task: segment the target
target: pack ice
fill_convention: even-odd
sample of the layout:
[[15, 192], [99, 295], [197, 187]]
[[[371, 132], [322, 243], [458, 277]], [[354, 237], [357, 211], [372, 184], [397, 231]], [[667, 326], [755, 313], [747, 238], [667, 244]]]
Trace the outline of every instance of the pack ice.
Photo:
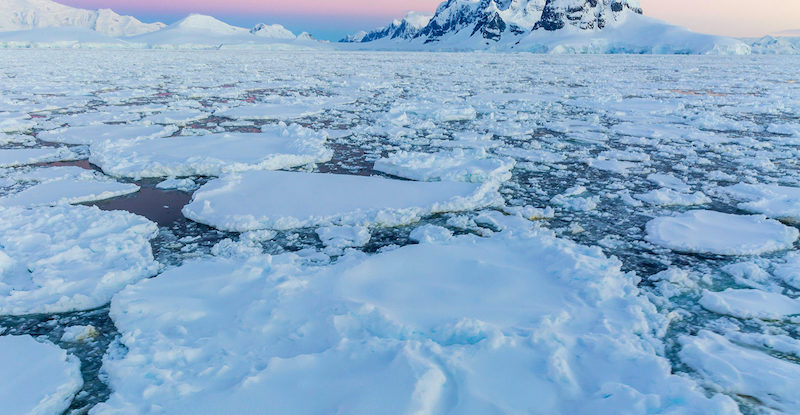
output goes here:
[[128, 351], [120, 357], [107, 357], [104, 367], [114, 392], [108, 401], [92, 409], [91, 414], [176, 412], [207, 413], [244, 413], [254, 408], [276, 414], [363, 413], [527, 413], [616, 414], [637, 408], [646, 413], [738, 413], [732, 399], [720, 396], [710, 399], [688, 379], [672, 374], [653, 332], [662, 322], [653, 307], [638, 294], [635, 276], [621, 272], [619, 262], [605, 257], [599, 249], [583, 247], [554, 237], [549, 231], [520, 229], [486, 238], [467, 236], [401, 248], [377, 255], [349, 254], [333, 267], [304, 267], [292, 253], [274, 257], [216, 258], [194, 261], [123, 290], [112, 302], [111, 315], [122, 334], [120, 347]]

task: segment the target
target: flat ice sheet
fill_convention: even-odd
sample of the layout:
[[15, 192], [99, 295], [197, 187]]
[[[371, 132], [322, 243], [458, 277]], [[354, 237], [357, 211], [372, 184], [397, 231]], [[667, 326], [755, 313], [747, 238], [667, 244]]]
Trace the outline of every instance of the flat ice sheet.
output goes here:
[[470, 236], [402, 248], [378, 255], [348, 254], [334, 267], [316, 268], [301, 265], [294, 255], [196, 260], [125, 289], [112, 300], [111, 314], [127, 352], [106, 359], [104, 365], [114, 392], [108, 401], [97, 406], [91, 414], [150, 412], [155, 406], [165, 413], [188, 412], [197, 414], [244, 413], [254, 408], [274, 414], [479, 413], [525, 413], [618, 414], [632, 408], [646, 408], [653, 413], [735, 413], [736, 405], [727, 397], [708, 398], [686, 378], [672, 375], [668, 362], [656, 354], [650, 324], [657, 324], [659, 314], [639, 295], [633, 276], [620, 271], [621, 263], [604, 257], [600, 250], [557, 239], [545, 231], [518, 231], [485, 238]]
[[744, 201], [738, 206], [742, 209], [751, 212], [764, 214], [770, 217], [800, 223], [800, 187], [793, 187], [770, 184], [751, 184], [742, 183], [722, 189], [727, 193], [734, 198]]
[[156, 236], [157, 226], [143, 217], [121, 211], [102, 211], [95, 207], [77, 206], [60, 206], [31, 209], [0, 207], [0, 314], [50, 313], [89, 309], [101, 306], [109, 301], [111, 296], [128, 284], [153, 275], [158, 269], [158, 264], [154, 261], [149, 240]]
[[[393, 226], [416, 221], [422, 216], [438, 212], [461, 211], [497, 205], [501, 200], [495, 183], [480, 184], [441, 182], [412, 182], [372, 177], [292, 172], [249, 171], [221, 177], [206, 184], [196, 192], [191, 203], [182, 210], [187, 218], [219, 229], [239, 232], [260, 229], [285, 229], [328, 224]], [[242, 203], [245, 197], [248, 203]]]
[[488, 157], [484, 150], [468, 151], [457, 149], [449, 152], [430, 153], [410, 152], [399, 152], [378, 160], [374, 163], [374, 170], [404, 178], [421, 181], [457, 181], [481, 183], [492, 180], [506, 181], [511, 177], [511, 170], [516, 163], [510, 159]]
[[65, 147], [54, 148], [49, 146], [48, 148], [35, 148], [13, 149], [0, 149], [0, 167], [11, 167], [20, 166], [38, 163], [49, 162], [72, 160], [76, 159], [77, 155], [69, 149]]
[[177, 127], [173, 126], [151, 125], [119, 124], [96, 124], [94, 125], [71, 127], [65, 127], [53, 130], [45, 131], [39, 133], [38, 138], [43, 141], [69, 144], [93, 144], [108, 140], [114, 141], [125, 140], [131, 140], [155, 138], [168, 136], [177, 131]]
[[768, 320], [780, 320], [794, 316], [800, 318], [800, 300], [791, 298], [778, 293], [767, 292], [755, 289], [730, 289], [720, 292], [705, 291], [699, 303], [706, 309], [717, 313], [742, 318], [756, 318]]
[[90, 161], [103, 169], [106, 173], [114, 176], [138, 178], [151, 177], [218, 176], [226, 173], [249, 170], [276, 170], [331, 160], [332, 152], [324, 147], [325, 137], [308, 129], [296, 126], [291, 128], [281, 127], [266, 127], [262, 133], [229, 133], [120, 142], [108, 142], [92, 146]]
[[97, 172], [70, 166], [71, 167], [60, 167], [42, 168], [19, 172], [11, 175], [7, 179], [33, 181], [33, 185], [0, 197], [0, 206], [22, 206], [26, 207], [49, 206], [83, 203], [108, 199], [128, 194], [135, 193], [140, 190], [139, 186], [134, 184], [117, 182]]
[[776, 251], [790, 249], [800, 233], [795, 229], [760, 215], [736, 215], [704, 210], [695, 210], [675, 216], [657, 218], [647, 223], [647, 239], [651, 242], [680, 252], [701, 253], [723, 255], [756, 255]]
[[80, 368], [80, 361], [55, 345], [38, 341], [30, 336], [0, 336], [0, 377], [4, 380], [0, 390], [0, 407], [4, 414], [58, 415], [68, 408], [74, 395], [83, 384]]

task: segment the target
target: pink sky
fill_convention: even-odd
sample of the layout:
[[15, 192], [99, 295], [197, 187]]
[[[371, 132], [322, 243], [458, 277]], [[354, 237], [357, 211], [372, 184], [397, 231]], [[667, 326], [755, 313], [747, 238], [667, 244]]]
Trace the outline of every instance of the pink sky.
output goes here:
[[[324, 31], [327, 27], [351, 27], [363, 22], [361, 29], [369, 29], [379, 22], [401, 16], [408, 11], [434, 11], [441, 0], [209, 0], [55, 0], [65, 4], [88, 8], [111, 8], [121, 13], [146, 16], [150, 21], [162, 17], [168, 24], [177, 17], [192, 12], [211, 14], [221, 18], [229, 17], [228, 21], [235, 24], [249, 22], [248, 18], [255, 21], [269, 20], [280, 24], [283, 17], [300, 24], [302, 17], [309, 17], [312, 33], [314, 26]], [[757, 36], [789, 29], [800, 29], [800, 0], [640, 0], [647, 15], [685, 26], [696, 31], [733, 36]], [[323, 19], [327, 16], [335, 19]]]

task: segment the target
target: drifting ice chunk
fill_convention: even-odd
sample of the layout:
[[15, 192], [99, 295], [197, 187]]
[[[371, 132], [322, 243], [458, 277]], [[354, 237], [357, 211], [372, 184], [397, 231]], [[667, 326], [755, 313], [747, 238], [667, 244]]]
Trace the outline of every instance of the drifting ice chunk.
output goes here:
[[784, 263], [776, 265], [774, 271], [775, 276], [783, 280], [784, 282], [793, 287], [800, 290], [800, 253], [796, 252], [792, 252], [787, 255]]
[[661, 188], [642, 194], [636, 195], [635, 198], [653, 205], [666, 206], [688, 206], [708, 204], [712, 200], [703, 193], [698, 191], [692, 194], [679, 192], [668, 188]]
[[52, 344], [45, 344], [27, 336], [0, 336], [0, 376], [3, 380], [3, 386], [0, 390], [0, 407], [5, 414], [33, 414], [37, 415], [60, 414], [68, 408], [74, 395], [83, 385], [79, 360]]
[[[219, 229], [239, 232], [260, 229], [285, 229], [326, 224], [395, 226], [413, 222], [425, 215], [442, 212], [470, 210], [502, 204], [502, 199], [497, 191], [498, 183], [480, 184], [444, 182], [412, 182], [371, 177], [291, 172], [252, 171], [230, 175], [211, 181], [196, 192], [192, 202], [182, 210], [187, 218]], [[243, 196], [249, 199], [249, 203], [242, 203]]]
[[54, 142], [70, 144], [90, 144], [99, 143], [108, 140], [113, 141], [146, 139], [164, 137], [168, 136], [177, 131], [177, 127], [173, 126], [149, 125], [98, 124], [94, 125], [74, 127], [67, 127], [49, 131], [45, 131], [38, 134], [39, 139], [48, 142]]
[[307, 117], [321, 113], [327, 109], [343, 103], [352, 101], [346, 98], [320, 98], [296, 102], [273, 102], [252, 104], [216, 111], [213, 115], [220, 117], [236, 119], [257, 120], [289, 120]]
[[136, 184], [120, 183], [110, 179], [97, 172], [74, 167], [54, 167], [52, 168], [44, 168], [13, 174], [10, 179], [35, 181], [39, 183], [20, 191], [0, 198], [0, 206], [24, 206], [29, 207], [62, 205], [82, 203], [107, 199], [137, 192], [140, 188]]
[[684, 336], [680, 339], [683, 347], [679, 355], [681, 360], [717, 386], [727, 393], [756, 398], [769, 407], [784, 413], [800, 413], [800, 396], [797, 392], [797, 386], [800, 382], [800, 365], [775, 358], [763, 352], [737, 346], [718, 334], [702, 330], [696, 337]]
[[165, 413], [186, 412], [195, 414], [244, 413], [256, 408], [272, 414], [491, 413], [500, 408], [507, 413], [619, 414], [630, 408], [646, 408], [653, 413], [737, 413], [734, 401], [720, 396], [709, 400], [687, 378], [671, 375], [669, 363], [654, 352], [659, 342], [650, 334], [650, 322], [660, 318], [652, 306], [638, 295], [635, 279], [597, 249], [581, 247], [545, 232], [535, 233], [522, 230], [485, 239], [471, 236], [407, 247], [368, 257], [363, 254], [346, 255], [335, 267], [305, 268], [291, 255], [243, 260], [212, 259], [192, 262], [127, 288], [113, 299], [110, 314], [121, 333], [121, 341], [128, 353], [103, 361], [113, 393], [109, 400], [93, 409], [93, 414], [149, 412], [154, 407]]
[[153, 275], [159, 269], [153, 258], [149, 241], [157, 232], [157, 226], [144, 218], [122, 211], [104, 212], [95, 207], [77, 206], [60, 206], [36, 209], [0, 208], [0, 239], [2, 243], [0, 250], [0, 314], [52, 313], [88, 309], [101, 306], [110, 300], [111, 296], [128, 284]]
[[768, 320], [780, 320], [790, 316], [800, 315], [800, 300], [793, 299], [777, 293], [772, 293], [754, 289], [729, 289], [722, 292], [714, 292], [706, 291], [700, 301], [700, 305], [712, 312], [742, 318], [756, 318]]
[[13, 167], [45, 162], [49, 162], [73, 160], [79, 157], [69, 149], [65, 147], [55, 148], [36, 148], [14, 149], [0, 149], [0, 167]]
[[651, 242], [679, 252], [699, 253], [723, 255], [757, 255], [791, 248], [799, 233], [797, 229], [789, 227], [760, 215], [748, 216], [728, 214], [712, 211], [699, 210], [687, 212], [678, 216], [657, 218], [647, 223], [647, 239]]
[[739, 208], [750, 212], [763, 214], [775, 218], [800, 223], [800, 188], [794, 187], [781, 186], [772, 184], [749, 184], [741, 183], [736, 185], [725, 188], [724, 191], [735, 198], [746, 201], [747, 202], [739, 204]]
[[511, 178], [511, 170], [515, 163], [512, 159], [487, 158], [485, 151], [466, 151], [458, 149], [451, 152], [430, 153], [410, 152], [401, 152], [395, 153], [386, 158], [375, 161], [374, 170], [400, 177], [421, 181], [457, 181], [481, 183], [491, 180], [507, 181]]
[[171, 110], [143, 118], [145, 119], [141, 120], [148, 123], [161, 124], [173, 124], [183, 126], [191, 122], [201, 120], [209, 116], [209, 114], [201, 111], [193, 110]]
[[328, 227], [321, 227], [316, 230], [317, 235], [327, 248], [340, 249], [351, 247], [360, 247], [366, 245], [372, 237], [368, 228], [360, 226], [332, 226]]
[[0, 132], [20, 132], [29, 130], [35, 126], [36, 124], [27, 113], [0, 113]]
[[124, 142], [106, 142], [92, 147], [90, 161], [112, 176], [138, 178], [155, 177], [216, 176], [232, 172], [250, 170], [275, 170], [331, 160], [332, 152], [324, 147], [325, 137], [316, 136], [313, 131], [300, 127], [287, 128], [273, 127], [260, 134], [240, 133], [231, 133], [196, 136], [188, 136]]

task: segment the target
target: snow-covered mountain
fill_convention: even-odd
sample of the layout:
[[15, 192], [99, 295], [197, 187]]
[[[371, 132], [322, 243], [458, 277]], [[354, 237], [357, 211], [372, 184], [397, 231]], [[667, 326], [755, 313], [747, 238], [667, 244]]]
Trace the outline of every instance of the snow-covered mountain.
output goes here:
[[745, 54], [750, 52], [750, 48], [742, 42], [730, 38], [694, 33], [686, 29], [644, 16], [639, 0], [447, 0], [440, 4], [431, 20], [413, 36], [403, 37], [380, 36], [384, 32], [375, 32], [351, 36], [348, 40], [360, 43], [359, 48], [366, 49], [436, 50], [476, 50], [527, 51], [545, 53], [692, 53]]
[[48, 0], [0, 0], [0, 32], [18, 31], [35, 29], [58, 28], [81, 28], [93, 30], [103, 35], [113, 37], [121, 37], [132, 36], [157, 31], [166, 26], [162, 23], [144, 23], [131, 16], [122, 16], [108, 9], [88, 10], [70, 7]]
[[339, 41], [345, 43], [360, 43], [369, 42], [381, 39], [412, 39], [416, 37], [422, 29], [426, 27], [434, 15], [423, 13], [413, 12], [409, 12], [404, 18], [395, 20], [388, 26], [369, 32], [363, 31], [345, 38]]
[[129, 41], [142, 47], [165, 49], [201, 49], [234, 48], [287, 49], [302, 49], [317, 48], [323, 44], [306, 35], [296, 36], [291, 32], [280, 25], [272, 25], [260, 24], [249, 30], [228, 24], [210, 16], [193, 14], [159, 31], [133, 37]]
[[793, 37], [783, 36], [781, 37], [766, 36], [756, 39], [745, 39], [745, 42], [749, 44], [754, 54], [787, 55], [800, 55], [800, 37]]
[[263, 23], [260, 23], [255, 26], [249, 31], [250, 33], [258, 36], [270, 38], [275, 39], [294, 39], [298, 37], [281, 25], [277, 24], [268, 25]]

